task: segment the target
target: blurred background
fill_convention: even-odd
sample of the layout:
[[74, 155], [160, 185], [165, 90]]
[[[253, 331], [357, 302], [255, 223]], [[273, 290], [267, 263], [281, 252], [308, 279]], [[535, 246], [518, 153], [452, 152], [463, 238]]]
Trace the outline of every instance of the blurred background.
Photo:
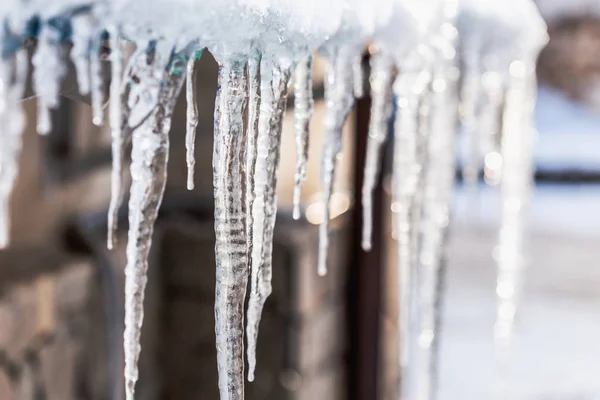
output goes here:
[[[495, 316], [495, 266], [492, 253], [498, 235], [499, 188], [481, 184], [474, 204], [457, 181], [444, 302], [439, 374], [439, 399], [600, 400], [600, 313], [600, 249], [600, 21], [600, 3], [580, 0], [537, 0], [550, 28], [550, 42], [538, 62], [540, 87], [535, 119], [539, 132], [535, 154], [536, 184], [529, 212], [528, 266], [512, 347], [499, 353], [492, 342]], [[53, 133], [45, 138], [35, 134], [36, 99], [25, 100], [28, 121], [18, 183], [12, 198], [12, 245], [0, 253], [0, 400], [117, 400], [122, 394], [123, 271], [128, 211], [122, 209], [118, 247], [110, 253], [105, 246], [110, 174], [110, 132], [91, 124], [91, 108], [67, 86], [61, 107], [53, 113]], [[329, 275], [320, 279], [316, 273], [317, 228], [323, 212], [318, 180], [323, 104], [322, 62], [315, 62], [315, 113], [311, 126], [310, 163], [302, 201], [305, 212], [300, 222], [291, 219], [295, 147], [293, 137], [293, 95], [284, 124], [283, 155], [279, 177], [279, 208], [274, 247], [274, 291], [267, 302], [260, 330], [256, 382], [247, 385], [247, 400], [398, 399], [397, 281], [393, 240], [390, 235], [389, 176], [384, 173], [376, 193], [375, 246], [369, 255], [360, 251], [360, 189], [370, 106], [369, 98], [360, 99], [347, 124], [333, 203], [335, 220]], [[196, 191], [187, 191], [184, 141], [186, 104], [182, 95], [173, 119], [168, 185], [154, 236], [148, 284], [137, 400], [218, 399], [214, 329], [214, 244], [211, 165], [213, 113], [217, 65], [207, 52], [199, 62], [200, 120], [197, 138]]]

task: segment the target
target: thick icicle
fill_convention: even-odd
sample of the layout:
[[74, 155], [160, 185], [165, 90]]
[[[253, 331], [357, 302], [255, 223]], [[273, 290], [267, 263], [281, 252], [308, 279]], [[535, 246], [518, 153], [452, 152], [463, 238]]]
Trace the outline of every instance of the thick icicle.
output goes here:
[[247, 351], [249, 368], [248, 373], [248, 380], [253, 382], [256, 363], [256, 347], [261, 314], [266, 300], [271, 293], [273, 235], [277, 210], [276, 188], [277, 184], [277, 175], [280, 157], [281, 131], [287, 96], [287, 89], [290, 76], [289, 70], [281, 68], [263, 57], [261, 63], [261, 95], [255, 175], [255, 191], [256, 195], [252, 209], [253, 214], [251, 267], [251, 290], [248, 307], [247, 318], [247, 333], [248, 347]]
[[37, 130], [39, 134], [46, 135], [51, 131], [52, 126], [50, 110], [58, 106], [61, 83], [67, 71], [64, 62], [63, 46], [60, 42], [61, 31], [52, 26], [47, 24], [42, 26], [39, 36], [37, 47], [32, 59], [32, 63], [34, 67], [33, 83], [35, 90], [38, 95], [38, 109]]
[[363, 97], [364, 93], [364, 77], [365, 73], [362, 61], [362, 54], [358, 54], [353, 57], [352, 63], [353, 83], [353, 87], [354, 95], [357, 99]]
[[19, 160], [22, 144], [22, 133], [25, 123], [25, 117], [19, 101], [23, 95], [28, 69], [28, 59], [26, 50], [19, 50], [14, 57], [0, 60], [0, 154], [0, 250], [8, 245], [10, 230], [10, 222], [9, 201], [18, 174]]
[[95, 125], [100, 126], [103, 124], [104, 120], [104, 83], [102, 65], [101, 43], [102, 39], [97, 35], [97, 37], [92, 40], [92, 45], [90, 57], [90, 84], [92, 108], [92, 121]]
[[352, 60], [352, 54], [348, 54], [350, 49], [344, 48], [334, 51], [329, 60], [327, 67], [325, 81], [325, 104], [324, 131], [324, 140], [321, 167], [321, 182], [323, 189], [323, 196], [324, 208], [323, 219], [319, 228], [318, 269], [318, 274], [324, 276], [327, 272], [327, 261], [329, 242], [330, 201], [333, 193], [333, 188], [337, 158], [341, 150], [342, 140], [342, 134], [344, 123], [354, 104], [353, 81], [352, 71], [348, 66]]
[[187, 71], [186, 88], [186, 97], [187, 105], [186, 116], [187, 120], [186, 125], [186, 135], [185, 139], [186, 149], [187, 179], [187, 190], [194, 190], [195, 147], [195, 137], [198, 124], [198, 110], [196, 88], [197, 84], [196, 59], [194, 56], [188, 62], [186, 70]]
[[373, 208], [372, 201], [373, 193], [381, 167], [381, 149], [386, 139], [389, 127], [389, 119], [391, 115], [391, 89], [393, 62], [390, 56], [380, 52], [371, 58], [371, 75], [370, 79], [372, 98], [371, 114], [368, 139], [362, 191], [363, 216], [362, 247], [365, 251], [371, 250]]
[[299, 63], [296, 69], [295, 74], [294, 93], [295, 97], [294, 112], [294, 122], [296, 146], [296, 166], [293, 199], [293, 219], [300, 219], [301, 186], [306, 177], [306, 173], [309, 145], [309, 126], [313, 113], [314, 99], [313, 101], [312, 78], [312, 56], [309, 56]]
[[121, 95], [122, 69], [123, 63], [121, 47], [118, 31], [115, 29], [111, 29], [111, 68], [110, 101], [109, 114], [111, 133], [112, 160], [111, 181], [111, 195], [108, 214], [107, 248], [112, 249], [115, 243], [115, 238], [117, 226], [117, 217], [118, 211], [122, 203], [123, 194], [122, 181], [122, 164], [124, 160], [125, 142], [124, 134], [127, 129], [123, 125], [123, 109], [125, 105], [121, 100]]
[[172, 62], [181, 62], [170, 57], [170, 47], [162, 43], [148, 62], [147, 69], [139, 71], [139, 78], [146, 96], [140, 96], [133, 108], [139, 105], [144, 108], [151, 107], [153, 112], [133, 132], [133, 142], [131, 170], [132, 182], [129, 205], [129, 230], [125, 287], [125, 331], [124, 336], [126, 395], [127, 400], [133, 400], [135, 384], [138, 378], [138, 362], [140, 351], [140, 336], [144, 313], [143, 308], [144, 292], [147, 280], [148, 258], [154, 225], [165, 188], [169, 145], [169, 132], [172, 113], [185, 77], [183, 73], [173, 73], [173, 68], [166, 69]]
[[244, 337], [244, 303], [248, 278], [248, 265], [245, 206], [243, 197], [242, 166], [242, 146], [244, 142], [243, 113], [247, 96], [244, 63], [240, 62], [222, 63], [219, 69], [219, 87], [216, 98], [215, 113], [213, 168], [214, 174], [213, 178], [215, 202], [216, 268], [215, 327], [220, 396], [222, 400], [244, 400]]
[[532, 185], [533, 166], [532, 159], [532, 149], [534, 137], [534, 129], [532, 125], [532, 117], [535, 101], [535, 62], [518, 60], [510, 64], [510, 80], [507, 92], [503, 121], [501, 145], [502, 161], [502, 178], [501, 182], [502, 202], [502, 212], [498, 246], [495, 253], [498, 268], [497, 285], [496, 289], [498, 301], [497, 319], [495, 327], [496, 337], [501, 344], [511, 339], [518, 298], [520, 291], [523, 270], [526, 264], [523, 249], [524, 232], [523, 221], [523, 213], [527, 204]]

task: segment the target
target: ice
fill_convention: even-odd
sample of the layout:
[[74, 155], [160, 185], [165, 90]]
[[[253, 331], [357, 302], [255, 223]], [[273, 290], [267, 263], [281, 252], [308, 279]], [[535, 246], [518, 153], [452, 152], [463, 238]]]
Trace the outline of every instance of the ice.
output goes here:
[[354, 85], [354, 95], [357, 99], [363, 97], [364, 93], [364, 70], [362, 62], [362, 54], [360, 54], [355, 56], [352, 62], [353, 75]]
[[92, 17], [88, 15], [83, 15], [73, 18], [72, 22], [73, 30], [73, 46], [71, 50], [71, 58], [74, 64], [76, 71], [79, 92], [84, 95], [90, 94], [90, 58], [89, 58], [92, 41], [93, 33]]
[[[146, 109], [149, 105], [145, 103], [150, 100], [152, 111], [132, 132], [132, 160], [130, 168], [132, 181], [129, 204], [129, 234], [127, 248], [127, 263], [125, 271], [125, 327], [124, 338], [125, 360], [126, 400], [133, 400], [135, 385], [138, 378], [138, 360], [141, 348], [140, 337], [144, 313], [143, 309], [144, 292], [147, 280], [148, 259], [152, 238], [153, 228], [164, 193], [169, 147], [169, 132], [172, 113], [185, 77], [181, 70], [179, 54], [172, 54], [172, 45], [160, 41], [155, 47], [153, 52], [146, 57], [146, 66], [137, 71], [141, 84], [140, 92], [130, 91], [130, 101], [133, 116], [138, 106]], [[156, 94], [156, 99], [151, 96], [144, 96], [145, 91]], [[132, 99], [135, 94], [141, 94]]]
[[112, 160], [111, 183], [111, 196], [108, 215], [107, 248], [112, 249], [115, 241], [115, 233], [117, 226], [117, 217], [118, 211], [122, 203], [122, 165], [124, 158], [127, 128], [122, 126], [123, 112], [123, 104], [121, 100], [122, 87], [121, 89], [123, 59], [122, 55], [120, 38], [117, 30], [113, 28], [110, 33], [112, 49], [111, 58], [110, 106], [109, 111], [111, 134]]
[[294, 122], [296, 146], [296, 166], [293, 199], [293, 219], [300, 219], [301, 186], [306, 177], [306, 171], [308, 158], [309, 142], [309, 125], [312, 117], [314, 104], [312, 86], [312, 56], [308, 56], [304, 60], [300, 61], [295, 72], [294, 95], [295, 99], [294, 110]]
[[248, 339], [248, 362], [249, 366], [248, 379], [253, 382], [256, 363], [256, 344], [261, 313], [267, 298], [271, 292], [273, 233], [277, 210], [277, 200], [276, 195], [277, 177], [280, 155], [282, 121], [287, 97], [287, 89], [290, 76], [290, 70], [281, 68], [263, 57], [261, 64], [261, 96], [255, 172], [255, 190], [256, 196], [253, 203], [252, 213], [253, 217], [251, 265], [251, 290], [247, 313], [248, 323], [247, 335]]
[[188, 62], [186, 69], [187, 74], [186, 81], [186, 92], [187, 110], [186, 115], [187, 119], [186, 130], [186, 137], [185, 141], [186, 145], [187, 183], [187, 190], [194, 190], [195, 147], [195, 136], [198, 123], [197, 87], [196, 58], [192, 58]]
[[[525, 260], [523, 249], [524, 231], [522, 218], [532, 181], [532, 156], [531, 151], [533, 131], [531, 125], [532, 113], [535, 62], [540, 51], [547, 41], [546, 27], [533, 2], [524, 1], [508, 5], [500, 2], [471, 0], [463, 2], [460, 23], [461, 37], [472, 37], [479, 32], [481, 39], [477, 47], [471, 42], [471, 57], [479, 57], [487, 61], [484, 72], [485, 80], [486, 111], [480, 118], [488, 132], [483, 132], [486, 154], [486, 174], [492, 182], [500, 179], [502, 195], [502, 216], [498, 246], [495, 257], [498, 264], [498, 312], [495, 332], [500, 345], [510, 342]], [[495, 144], [496, 117], [501, 105], [501, 91], [504, 85], [508, 85], [505, 97], [504, 114], [502, 120], [502, 134], [499, 147]]]
[[327, 272], [327, 256], [329, 244], [329, 236], [330, 202], [333, 192], [333, 187], [337, 158], [341, 151], [343, 125], [354, 104], [353, 83], [352, 69], [348, 68], [352, 53], [345, 49], [340, 49], [330, 56], [325, 78], [325, 106], [324, 129], [324, 140], [321, 167], [321, 183], [323, 188], [324, 208], [324, 217], [319, 229], [318, 268], [318, 274], [323, 277]]
[[371, 94], [372, 100], [371, 115], [364, 173], [364, 181], [362, 191], [363, 217], [362, 246], [365, 251], [369, 251], [372, 245], [373, 213], [372, 197], [381, 166], [381, 150], [386, 139], [389, 127], [389, 119], [391, 115], [391, 88], [393, 68], [393, 61], [390, 55], [382, 52], [373, 56], [371, 63]]
[[47, 24], [42, 26], [38, 40], [37, 47], [32, 59], [32, 63], [34, 68], [34, 84], [35, 90], [38, 95], [38, 109], [37, 132], [43, 135], [49, 134], [52, 127], [50, 111], [59, 105], [59, 93], [62, 80], [67, 71], [64, 62], [64, 52], [61, 41], [62, 32], [59, 29]]
[[248, 75], [248, 119], [246, 139], [245, 158], [245, 180], [246, 186], [245, 190], [246, 210], [248, 210], [246, 222], [247, 238], [247, 246], [249, 259], [249, 263], [252, 269], [253, 237], [254, 221], [252, 212], [254, 201], [257, 196], [255, 178], [258, 150], [259, 121], [261, 100], [260, 93], [260, 69], [261, 55], [258, 53], [250, 56], [247, 67]]
[[[189, 190], [194, 187], [194, 139], [198, 121], [194, 62], [204, 45], [219, 63], [219, 87], [215, 108], [214, 186], [217, 278], [215, 304], [219, 389], [223, 400], [244, 400], [244, 303], [249, 275], [251, 291], [247, 310], [248, 380], [254, 380], [258, 329], [264, 304], [271, 291], [273, 232], [277, 210], [276, 190], [282, 123], [290, 74], [295, 70], [295, 125], [297, 163], [294, 184], [294, 218], [300, 217], [300, 189], [306, 174], [309, 123], [312, 115], [311, 57], [316, 51], [326, 59], [324, 136], [321, 177], [325, 215], [319, 230], [318, 274], [326, 274], [331, 200], [337, 160], [340, 154], [342, 129], [355, 101], [364, 90], [362, 58], [368, 46], [371, 57], [372, 114], [363, 192], [364, 215], [363, 248], [371, 248], [372, 192], [379, 173], [381, 152], [389, 126], [393, 91], [396, 104], [392, 193], [393, 233], [398, 242], [400, 356], [403, 400], [426, 399], [434, 397], [444, 249], [454, 174], [454, 138], [457, 114], [456, 1], [364, 0], [179, 0], [142, 2], [130, 0], [28, 0], [5, 0], [0, 3], [2, 54], [0, 61], [0, 247], [8, 242], [8, 200], [16, 176], [24, 119], [18, 102], [22, 95], [27, 69], [26, 53], [22, 49], [24, 36], [37, 36], [38, 44], [33, 60], [34, 88], [38, 96], [38, 132], [47, 134], [51, 129], [50, 110], [58, 105], [68, 41], [74, 44], [71, 53], [81, 93], [91, 93], [94, 124], [104, 122], [104, 29], [111, 39], [110, 119], [113, 157], [112, 190], [108, 219], [108, 245], [113, 247], [117, 213], [123, 200], [122, 170], [126, 149], [133, 140], [126, 277], [126, 327], [125, 334], [127, 398], [133, 400], [149, 247], [165, 184], [171, 114], [185, 78], [187, 103], [186, 154]], [[463, 0], [458, 21], [463, 77], [461, 119], [471, 144], [464, 176], [473, 183], [483, 162], [487, 180], [500, 180], [503, 199], [502, 224], [497, 252], [498, 268], [498, 337], [509, 338], [516, 309], [524, 258], [522, 218], [531, 181], [532, 112], [535, 60], [546, 39], [544, 24], [531, 0], [507, 3], [490, 0]], [[136, 48], [124, 72], [119, 36], [135, 42]], [[498, 122], [503, 110], [502, 133]]]
[[243, 127], [243, 111], [247, 97], [246, 79], [244, 75], [245, 62], [237, 61], [228, 61], [219, 66], [219, 85], [215, 107], [215, 117], [213, 165], [214, 174], [213, 178], [215, 199], [216, 269], [215, 324], [219, 387], [222, 400], [242, 400], [244, 396], [244, 347], [243, 343], [244, 321], [244, 303], [248, 278], [248, 261], [246, 231], [246, 213], [242, 191], [242, 146], [245, 134]]
[[9, 205], [10, 197], [18, 172], [19, 160], [22, 144], [22, 132], [25, 125], [25, 118], [19, 101], [23, 94], [28, 71], [28, 59], [26, 51], [21, 49], [11, 58], [0, 60], [0, 168], [0, 249], [7, 247], [9, 240], [10, 226]]
[[338, 30], [322, 45], [319, 51], [327, 60], [325, 83], [325, 99], [324, 136], [321, 163], [321, 170], [320, 179], [323, 191], [324, 213], [323, 219], [319, 229], [318, 274], [322, 276], [327, 273], [327, 261], [329, 242], [330, 205], [333, 189], [337, 159], [341, 151], [342, 128], [354, 105], [355, 77], [353, 64], [364, 52], [367, 44], [373, 35], [374, 25], [385, 19], [387, 1], [378, 2], [378, 7], [369, 7], [357, 0], [347, 2], [343, 12]]

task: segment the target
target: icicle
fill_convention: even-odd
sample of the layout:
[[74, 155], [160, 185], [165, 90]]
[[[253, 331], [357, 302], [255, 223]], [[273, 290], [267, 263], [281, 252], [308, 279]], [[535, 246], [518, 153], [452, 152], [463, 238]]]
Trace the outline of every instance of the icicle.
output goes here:
[[428, 399], [435, 397], [435, 391], [437, 368], [437, 358], [441, 296], [440, 289], [443, 274], [442, 261], [445, 245], [446, 230], [449, 222], [449, 212], [454, 182], [455, 160], [455, 142], [456, 116], [458, 110], [455, 83], [449, 76], [446, 65], [442, 64], [438, 68], [432, 84], [431, 105], [429, 118], [430, 128], [427, 143], [427, 158], [423, 184], [423, 199], [420, 226], [420, 245], [418, 257], [419, 285], [419, 323], [418, 344], [421, 356], [418, 362], [418, 398]]
[[245, 224], [246, 220], [242, 189], [242, 169], [241, 162], [242, 146], [244, 142], [243, 113], [247, 96], [244, 63], [239, 62], [221, 64], [219, 70], [219, 83], [215, 107], [215, 119], [213, 165], [214, 176], [216, 251], [216, 279], [215, 322], [217, 357], [219, 380], [218, 384], [220, 392], [221, 400], [244, 400], [244, 364], [243, 341], [244, 305], [248, 276], [248, 262]]
[[362, 98], [364, 94], [364, 76], [365, 74], [362, 61], [363, 55], [359, 54], [353, 58], [352, 62], [353, 82], [353, 86], [354, 96], [357, 98]]
[[37, 130], [39, 134], [44, 135], [48, 134], [51, 130], [52, 126], [50, 110], [59, 106], [59, 96], [61, 83], [67, 71], [63, 59], [63, 48], [60, 42], [60, 38], [61, 32], [50, 25], [43, 25], [39, 35], [37, 47], [32, 59], [32, 63], [34, 67], [33, 83], [35, 90], [38, 95], [38, 111]]
[[[116, 242], [116, 234], [118, 218], [118, 212], [122, 205], [123, 199], [122, 168], [125, 157], [126, 150], [131, 141], [132, 132], [134, 128], [138, 127], [144, 120], [136, 121], [135, 125], [130, 125], [131, 108], [133, 104], [130, 100], [136, 98], [136, 88], [140, 87], [139, 75], [143, 75], [144, 70], [148, 68], [148, 52], [153, 53], [155, 49], [147, 50], [141, 43], [137, 50], [130, 58], [119, 91], [119, 96], [115, 99], [114, 87], [111, 86], [111, 107], [115, 105], [115, 100], [120, 104], [118, 130], [113, 127], [117, 125], [116, 114], [111, 114], [112, 156], [111, 187], [111, 196], [108, 213], [107, 248], [112, 249]], [[142, 108], [142, 105], [137, 105], [136, 109]], [[146, 117], [150, 114], [148, 110]], [[130, 95], [132, 91], [135, 95]]]
[[413, 307], [414, 305], [416, 245], [415, 241], [417, 222], [414, 218], [418, 216], [415, 195], [416, 197], [421, 171], [419, 148], [418, 143], [418, 125], [419, 103], [429, 79], [429, 74], [404, 72], [396, 78], [393, 86], [397, 107], [394, 129], [393, 186], [392, 209], [394, 213], [393, 226], [398, 248], [399, 319], [400, 353], [400, 359], [402, 382], [402, 394], [401, 399], [410, 399], [411, 385], [415, 375], [413, 359], [414, 325]]
[[25, 125], [25, 116], [20, 103], [23, 94], [28, 72], [28, 60], [27, 51], [22, 49], [17, 52], [14, 58], [0, 60], [0, 144], [0, 250], [9, 244], [10, 223], [9, 200], [18, 174], [19, 160], [22, 144], [22, 132]]
[[253, 246], [253, 231], [254, 227], [253, 210], [254, 201], [257, 195], [256, 190], [255, 176], [258, 152], [257, 146], [259, 131], [259, 111], [261, 102], [260, 91], [260, 63], [262, 57], [260, 53], [256, 53], [249, 58], [247, 63], [248, 81], [248, 117], [245, 152], [245, 191], [246, 211], [247, 254], [249, 255], [249, 266], [251, 271], [255, 269], [252, 262]]
[[309, 126], [313, 113], [313, 108], [314, 104], [312, 86], [312, 56], [308, 56], [305, 60], [301, 61], [296, 68], [295, 75], [294, 93], [295, 97], [294, 112], [294, 122], [297, 158], [296, 164], [295, 179], [293, 198], [293, 219], [300, 219], [301, 186], [306, 177], [306, 170], [308, 157], [309, 143]]
[[124, 131], [126, 130], [122, 125], [122, 109], [124, 105], [121, 99], [122, 66], [123, 64], [121, 45], [118, 32], [115, 28], [110, 31], [112, 52], [111, 53], [111, 72], [110, 95], [110, 104], [109, 113], [112, 143], [111, 195], [108, 216], [108, 221], [107, 244], [108, 249], [112, 249], [115, 243], [115, 238], [117, 226], [117, 217], [118, 211], [122, 203], [123, 194], [122, 181], [122, 164], [124, 160], [125, 145]]
[[253, 216], [251, 274], [251, 290], [247, 315], [248, 365], [249, 363], [248, 380], [253, 382], [256, 363], [256, 347], [258, 335], [258, 329], [264, 304], [271, 293], [273, 234], [277, 210], [276, 185], [280, 154], [281, 135], [283, 118], [287, 99], [287, 89], [290, 76], [289, 70], [281, 68], [263, 57], [261, 63], [261, 95], [255, 176], [255, 187], [256, 197], [253, 204], [252, 212]]
[[[133, 142], [131, 170], [132, 182], [129, 205], [129, 233], [127, 249], [127, 259], [125, 289], [125, 329], [124, 338], [125, 360], [126, 395], [127, 400], [133, 400], [135, 384], [138, 378], [138, 360], [140, 352], [140, 335], [144, 312], [143, 307], [144, 292], [147, 280], [148, 258], [154, 225], [165, 188], [169, 145], [169, 132], [172, 113], [184, 80], [184, 74], [173, 73], [173, 63], [181, 61], [170, 57], [169, 47], [165, 44], [161, 44], [149, 62], [145, 71], [139, 71], [140, 84], [147, 91], [147, 95], [137, 99], [139, 105], [145, 108], [154, 104], [150, 117], [144, 120], [133, 132]], [[166, 65], [172, 68], [165, 69]]]
[[91, 90], [92, 112], [92, 121], [95, 125], [100, 126], [104, 123], [104, 112], [103, 108], [105, 99], [104, 98], [104, 83], [101, 56], [102, 58], [101, 49], [101, 43], [102, 39], [100, 37], [96, 37], [92, 42], [92, 46], [90, 60], [90, 74], [91, 72], [90, 80]]
[[186, 138], [185, 137], [186, 149], [187, 177], [187, 190], [194, 190], [195, 147], [195, 137], [198, 124], [198, 109], [196, 93], [197, 87], [196, 58], [194, 57], [188, 61], [187, 67], [186, 92], [187, 110], [186, 115], [187, 119]]
[[532, 117], [535, 100], [535, 61], [529, 62], [518, 60], [510, 64], [510, 80], [507, 94], [503, 119], [501, 153], [502, 151], [502, 179], [501, 183], [502, 201], [502, 215], [498, 246], [495, 253], [498, 267], [497, 288], [498, 306], [495, 330], [497, 340], [502, 345], [511, 338], [523, 271], [526, 263], [523, 251], [524, 230], [522, 216], [528, 200], [532, 185], [533, 166], [532, 159], [532, 151], [534, 132], [532, 125]]
[[71, 58], [76, 70], [78, 86], [79, 91], [82, 95], [86, 95], [90, 93], [90, 56], [92, 31], [91, 18], [86, 15], [74, 17], [72, 21], [73, 33], [72, 38], [73, 46], [71, 50]]
[[387, 137], [391, 112], [391, 88], [393, 61], [390, 56], [380, 53], [372, 56], [371, 63], [371, 78], [370, 76], [372, 100], [371, 114], [368, 139], [362, 192], [363, 214], [362, 248], [366, 251], [371, 250], [373, 208], [372, 201], [373, 191], [375, 187], [380, 170], [381, 158], [381, 149]]
[[354, 104], [354, 97], [352, 84], [353, 80], [352, 71], [347, 67], [352, 58], [345, 53], [350, 49], [343, 49], [334, 52], [327, 66], [325, 81], [325, 98], [324, 139], [321, 170], [321, 179], [323, 190], [324, 216], [319, 229], [318, 274], [324, 276], [327, 272], [327, 260], [329, 241], [330, 200], [333, 193], [333, 188], [337, 158], [341, 150], [342, 134], [344, 123]]

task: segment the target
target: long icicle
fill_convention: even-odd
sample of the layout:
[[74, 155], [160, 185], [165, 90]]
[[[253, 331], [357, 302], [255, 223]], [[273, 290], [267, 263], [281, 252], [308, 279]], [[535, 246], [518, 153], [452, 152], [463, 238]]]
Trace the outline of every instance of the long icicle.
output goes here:
[[45, 135], [50, 133], [52, 126], [50, 110], [58, 107], [61, 82], [67, 71], [63, 59], [63, 46], [60, 42], [60, 36], [61, 32], [53, 26], [47, 24], [42, 26], [40, 33], [36, 50], [32, 58], [32, 63], [34, 67], [33, 83], [35, 90], [38, 95], [38, 111], [37, 130], [39, 134]]
[[325, 81], [325, 98], [324, 139], [321, 167], [321, 182], [323, 189], [324, 214], [319, 229], [318, 268], [318, 274], [323, 277], [327, 272], [327, 260], [329, 244], [330, 201], [332, 196], [337, 158], [341, 150], [343, 125], [354, 104], [353, 81], [352, 71], [348, 66], [352, 60], [352, 55], [347, 54], [350, 49], [335, 50], [329, 61], [327, 67]]
[[294, 109], [294, 121], [296, 148], [296, 164], [294, 188], [293, 199], [293, 219], [300, 219], [300, 214], [301, 188], [302, 184], [306, 178], [306, 173], [309, 145], [309, 126], [313, 113], [314, 102], [313, 97], [312, 74], [312, 56], [309, 56], [298, 64], [295, 73], [294, 94], [295, 98]]
[[503, 120], [501, 145], [502, 159], [502, 178], [501, 182], [502, 202], [502, 212], [498, 246], [495, 252], [498, 270], [496, 291], [498, 304], [495, 331], [497, 343], [503, 345], [509, 343], [512, 336], [515, 315], [522, 284], [522, 277], [526, 262], [523, 249], [524, 231], [523, 214], [526, 208], [532, 185], [533, 175], [532, 149], [535, 132], [532, 123], [532, 115], [535, 103], [535, 61], [516, 60], [510, 66], [510, 80], [507, 92]]
[[381, 166], [381, 149], [387, 137], [391, 112], [391, 88], [393, 61], [389, 55], [379, 52], [371, 58], [371, 75], [370, 79], [372, 99], [371, 114], [367, 146], [362, 193], [363, 215], [362, 248], [366, 251], [370, 251], [372, 246], [373, 212], [373, 194]]
[[123, 59], [118, 31], [114, 28], [110, 31], [112, 52], [111, 53], [111, 69], [110, 100], [109, 115], [111, 134], [112, 161], [111, 180], [111, 195], [108, 214], [107, 248], [112, 249], [115, 243], [115, 238], [117, 226], [117, 214], [122, 202], [123, 195], [122, 180], [122, 166], [124, 159], [124, 146], [125, 148], [124, 130], [122, 124], [123, 106], [125, 105], [121, 100], [121, 88]]
[[273, 235], [277, 210], [277, 200], [276, 196], [277, 176], [280, 157], [281, 132], [285, 106], [287, 98], [287, 90], [290, 73], [288, 69], [282, 69], [263, 57], [261, 64], [261, 97], [255, 175], [255, 188], [256, 196], [252, 210], [253, 217], [251, 271], [251, 290], [247, 315], [247, 333], [248, 347], [247, 351], [249, 368], [248, 373], [248, 380], [253, 382], [256, 363], [256, 348], [260, 321], [263, 308], [267, 298], [271, 293]]
[[[107, 248], [112, 249], [116, 243], [116, 234], [118, 222], [118, 213], [123, 203], [124, 189], [122, 181], [123, 171], [123, 165], [125, 158], [127, 148], [131, 142], [133, 128], [142, 124], [138, 121], [134, 126], [130, 125], [131, 109], [133, 105], [131, 99], [135, 97], [135, 93], [140, 84], [139, 77], [148, 66], [148, 54], [146, 49], [140, 44], [138, 48], [129, 60], [123, 77], [119, 91], [119, 95], [116, 99], [113, 86], [111, 89], [111, 104], [117, 101], [120, 105], [120, 121], [116, 122], [116, 114], [111, 114], [112, 156], [111, 187], [111, 196], [109, 206], [107, 221]], [[117, 123], [119, 127], [118, 131], [115, 127]], [[140, 104], [138, 106], [134, 108], [140, 108]], [[151, 52], [155, 51], [151, 48]]]
[[195, 139], [198, 122], [197, 86], [197, 72], [196, 67], [197, 59], [193, 56], [188, 62], [186, 69], [187, 73], [186, 86], [186, 100], [187, 104], [186, 115], [186, 135], [185, 139], [186, 151], [187, 177], [187, 190], [193, 190], [195, 186], [194, 181], [195, 157]]
[[455, 81], [447, 76], [448, 63], [442, 62], [438, 67], [432, 84], [431, 105], [429, 119], [429, 131], [426, 144], [427, 166], [423, 179], [423, 200], [420, 227], [420, 246], [418, 256], [419, 284], [419, 303], [420, 315], [418, 341], [421, 356], [418, 361], [419, 373], [418, 398], [430, 399], [435, 398], [437, 366], [437, 348], [439, 341], [440, 328], [439, 324], [441, 311], [439, 307], [442, 295], [439, 291], [443, 274], [443, 254], [445, 247], [446, 230], [449, 225], [451, 196], [453, 191], [455, 164], [455, 139], [457, 104]]
[[397, 241], [398, 271], [399, 331], [400, 343], [400, 364], [402, 380], [401, 395], [401, 400], [411, 400], [411, 394], [414, 389], [415, 370], [413, 361], [414, 351], [413, 347], [414, 339], [413, 312], [415, 277], [414, 263], [415, 255], [414, 237], [416, 228], [414, 224], [415, 204], [415, 197], [421, 171], [418, 143], [418, 125], [419, 103], [429, 79], [428, 73], [416, 73], [404, 72], [396, 78], [393, 86], [397, 107], [394, 131], [393, 188], [392, 209], [394, 213], [393, 230]]
[[9, 244], [10, 226], [10, 217], [9, 206], [10, 198], [18, 174], [19, 164], [19, 158], [22, 146], [22, 134], [25, 123], [25, 116], [20, 103], [27, 77], [29, 63], [26, 49], [22, 49], [17, 52], [14, 57], [0, 60], [0, 141], [2, 145], [0, 149], [0, 249], [4, 248]]
[[222, 400], [244, 400], [244, 303], [248, 278], [248, 265], [245, 206], [243, 197], [241, 155], [244, 141], [243, 116], [247, 94], [244, 62], [220, 63], [218, 89], [215, 106], [214, 151], [213, 156], [213, 177], [215, 204], [216, 264], [215, 326], [220, 396]]
[[[133, 132], [133, 141], [131, 171], [132, 181], [129, 204], [129, 233], [127, 249], [127, 265], [125, 271], [125, 330], [124, 334], [126, 399], [133, 400], [135, 385], [138, 378], [138, 361], [141, 348], [140, 337], [144, 313], [143, 308], [144, 292], [147, 280], [148, 259], [154, 225], [165, 189], [169, 146], [169, 132], [172, 113], [184, 80], [184, 74], [172, 72], [171, 64], [170, 49], [165, 43], [156, 51], [149, 63], [144, 75], [139, 77], [150, 93], [156, 93], [156, 102], [152, 99], [152, 113]], [[143, 97], [138, 104], [147, 107], [144, 103], [149, 100]]]

